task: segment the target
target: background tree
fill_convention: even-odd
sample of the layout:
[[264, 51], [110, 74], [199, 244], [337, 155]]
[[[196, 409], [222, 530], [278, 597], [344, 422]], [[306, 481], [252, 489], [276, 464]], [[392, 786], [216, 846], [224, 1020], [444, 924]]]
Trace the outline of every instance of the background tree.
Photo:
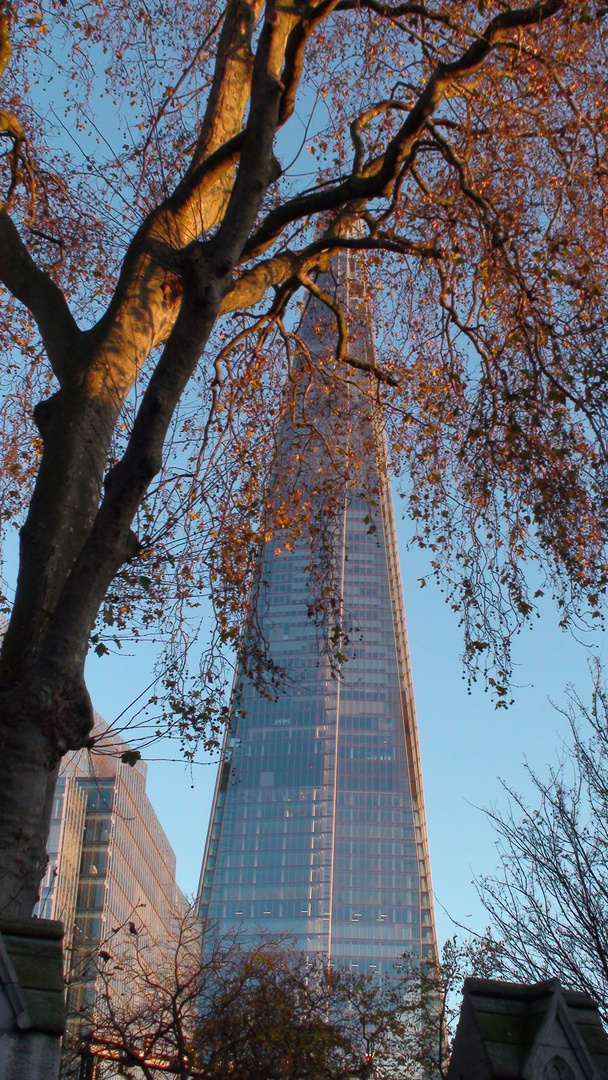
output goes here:
[[89, 960], [96, 985], [95, 1001], [70, 1017], [65, 1066], [68, 1075], [79, 1076], [82, 1060], [96, 1060], [99, 1073], [154, 1080], [169, 1073], [185, 1080], [193, 1078], [244, 1080], [345, 1080], [349, 1077], [391, 1078], [409, 1075], [416, 1061], [419, 1012], [412, 1021], [414, 998], [420, 1003], [420, 979], [412, 964], [390, 983], [328, 968], [322, 957], [308, 958], [292, 949], [287, 940], [265, 936], [244, 945], [238, 934], [217, 937], [211, 926], [201, 926], [193, 912], [177, 918], [175, 941], [165, 944], [164, 958], [139, 935], [135, 937], [122, 929], [108, 939]]
[[218, 936], [211, 924], [201, 924], [192, 909], [175, 915], [175, 936], [159, 950], [142, 934], [132, 935], [127, 922], [92, 951], [75, 954], [68, 980], [69, 990], [87, 983], [96, 992], [87, 996], [68, 994], [69, 1024], [64, 1050], [64, 1073], [80, 1080], [83, 1060], [95, 1062], [100, 1077], [117, 1074], [153, 1080], [168, 1073], [189, 1080], [229, 1078], [233, 1080], [372, 1080], [410, 1080], [414, 1076], [446, 1077], [452, 1040], [460, 1012], [462, 983], [467, 975], [495, 978], [503, 974], [503, 949], [488, 933], [481, 938], [453, 939], [444, 943], [440, 963], [420, 965], [413, 956], [405, 956], [390, 978], [383, 980], [328, 966], [322, 956], [311, 958], [294, 950], [288, 938], [265, 935], [245, 944], [237, 933]]
[[597, 673], [590, 707], [571, 689], [567, 711], [573, 743], [564, 746], [559, 763], [546, 779], [526, 769], [536, 797], [530, 804], [508, 786], [509, 804], [505, 812], [494, 809], [488, 813], [498, 835], [501, 864], [498, 874], [480, 880], [480, 895], [502, 943], [505, 974], [525, 982], [557, 976], [567, 986], [587, 992], [597, 1001], [604, 1021], [608, 1022], [608, 696]]
[[[59, 759], [89, 741], [93, 713], [83, 677], [86, 652], [145, 635], [164, 643], [153, 693], [159, 725], [213, 742], [221, 722], [226, 674], [221, 655], [240, 641], [260, 540], [307, 538], [315, 559], [332, 527], [314, 517], [319, 478], [301, 462], [269, 498], [281, 416], [300, 398], [303, 380], [348, 380], [352, 365], [344, 319], [314, 277], [340, 249], [360, 251], [377, 316], [380, 356], [370, 367], [369, 397], [384, 405], [394, 469], [402, 474], [410, 512], [464, 622], [466, 657], [484, 668], [500, 702], [507, 695], [510, 635], [534, 610], [524, 568], [535, 561], [561, 604], [563, 620], [597, 614], [606, 583], [606, 182], [605, 6], [592, 0], [539, 0], [521, 8], [502, 0], [420, 3], [377, 0], [211, 0], [202, 6], [103, 0], [20, 0], [0, 7], [4, 205], [0, 213], [0, 279], [4, 286], [2, 521], [20, 528], [19, 571], [0, 658], [0, 910], [31, 912], [45, 862], [45, 837]], [[294, 298], [311, 294], [330, 306], [337, 332], [326, 363], [294, 359]], [[341, 633], [336, 589], [328, 588], [311, 604], [330, 651]], [[201, 595], [210, 595], [218, 622], [211, 648], [189, 661], [189, 647], [198, 637]], [[249, 635], [251, 666], [261, 688], [273, 693], [280, 678], [262, 642]], [[332, 457], [335, 475], [359, 492], [358, 467], [346, 430]]]
[[445, 942], [437, 963], [424, 968], [421, 973], [420, 992], [417, 1002], [416, 1023], [409, 1026], [404, 1036], [407, 1041], [409, 1061], [418, 1067], [409, 1070], [409, 1076], [420, 1075], [445, 1079], [448, 1072], [453, 1041], [460, 1014], [464, 979], [470, 976], [491, 979], [504, 978], [503, 947], [488, 930], [482, 935], [454, 936]]

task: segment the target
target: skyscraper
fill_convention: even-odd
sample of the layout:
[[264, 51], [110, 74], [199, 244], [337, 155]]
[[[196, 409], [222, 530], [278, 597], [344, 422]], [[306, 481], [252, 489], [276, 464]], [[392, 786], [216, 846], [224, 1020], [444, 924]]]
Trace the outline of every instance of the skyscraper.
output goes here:
[[[390, 485], [387, 473], [384, 438], [370, 379], [360, 367], [375, 363], [374, 343], [361, 279], [350, 256], [344, 255], [320, 284], [324, 293], [336, 295], [348, 314], [350, 368], [334, 362], [329, 310], [318, 295], [310, 301], [300, 331], [303, 344], [295, 364], [299, 385], [281, 432], [275, 482], [279, 488], [286, 473], [310, 506], [309, 542], [284, 543], [280, 531], [263, 547], [251, 616], [268, 642], [273, 660], [286, 672], [286, 682], [274, 701], [260, 696], [242, 664], [235, 681], [229, 726], [224, 740], [199, 889], [200, 910], [223, 929], [240, 926], [245, 935], [259, 928], [292, 935], [298, 949], [323, 954], [355, 971], [389, 973], [405, 952], [424, 958], [436, 950], [430, 870], [417, 731]], [[318, 592], [333, 583], [341, 600], [339, 640], [334, 637], [337, 672], [320, 640], [315, 617]], [[323, 532], [322, 515], [329, 539], [328, 582], [309, 580], [313, 538]]]

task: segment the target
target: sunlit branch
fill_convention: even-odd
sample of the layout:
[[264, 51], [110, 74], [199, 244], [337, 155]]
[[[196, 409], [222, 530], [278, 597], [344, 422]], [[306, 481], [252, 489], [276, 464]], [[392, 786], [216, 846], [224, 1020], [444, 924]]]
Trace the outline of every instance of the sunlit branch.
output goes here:
[[477, 71], [493, 48], [500, 44], [515, 30], [544, 21], [561, 9], [564, 0], [541, 0], [530, 7], [503, 12], [491, 19], [485, 29], [457, 60], [448, 63], [438, 62], [424, 88], [398, 131], [389, 141], [383, 153], [370, 161], [360, 175], [352, 175], [325, 190], [295, 197], [269, 213], [245, 246], [244, 257], [251, 258], [263, 253], [288, 224], [304, 216], [312, 216], [346, 206], [350, 202], [365, 202], [388, 194], [404, 165], [409, 166], [414, 159], [416, 142], [436, 108], [458, 82]]

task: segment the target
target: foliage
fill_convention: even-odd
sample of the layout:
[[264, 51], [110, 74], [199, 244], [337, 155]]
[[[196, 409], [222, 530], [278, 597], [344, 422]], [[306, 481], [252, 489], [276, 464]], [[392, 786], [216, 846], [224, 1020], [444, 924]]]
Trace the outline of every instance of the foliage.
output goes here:
[[505, 785], [509, 800], [508, 809], [488, 811], [499, 841], [500, 867], [496, 875], [479, 880], [480, 895], [503, 942], [505, 971], [517, 980], [530, 981], [557, 976], [565, 985], [587, 992], [597, 1001], [605, 1023], [608, 1019], [608, 696], [598, 668], [595, 673], [594, 692], [589, 706], [571, 689], [566, 714], [570, 723], [571, 743], [564, 746], [559, 762], [545, 778], [526, 768], [535, 796], [532, 804]]
[[409, 1074], [446, 1079], [453, 1042], [460, 1013], [462, 986], [468, 976], [497, 979], [504, 975], [502, 943], [496, 941], [488, 928], [484, 935], [461, 938], [455, 935], [444, 943], [438, 963], [423, 970], [421, 981], [421, 992], [418, 1002], [418, 1026], [414, 1033], [410, 1027], [407, 1037], [411, 1038], [409, 1059], [418, 1066]]
[[177, 919], [175, 941], [165, 944], [164, 957], [141, 937], [118, 933], [101, 946], [93, 966], [97, 997], [94, 1006], [82, 1009], [72, 1030], [70, 1057], [77, 1071], [83, 1048], [97, 1057], [100, 1070], [156, 1080], [169, 1069], [183, 1080], [200, 1077], [239, 1080], [336, 1080], [406, 1077], [420, 1059], [420, 977], [411, 963], [399, 976], [384, 982], [329, 967], [322, 957], [308, 958], [294, 950], [286, 939], [264, 935], [245, 945], [236, 933], [218, 937], [210, 925], [202, 928], [191, 911]]
[[[387, 407], [395, 465], [413, 478], [409, 498], [420, 542], [432, 544], [434, 569], [447, 575], [465, 623], [470, 661], [497, 647], [499, 697], [508, 671], [506, 618], [525, 619], [534, 607], [523, 577], [523, 563], [539, 557], [569, 619], [581, 600], [595, 609], [605, 582], [605, 173], [604, 11], [591, 5], [552, 3], [519, 10], [497, 5], [356, 5], [345, 1], [317, 6], [313, 27], [294, 8], [280, 33], [288, 33], [280, 123], [291, 120], [296, 133], [278, 140], [283, 169], [266, 190], [222, 304], [225, 311], [170, 435], [162, 473], [137, 511], [140, 549], [111, 585], [93, 642], [100, 651], [133, 636], [168, 637], [168, 712], [175, 714], [183, 683], [183, 649], [196, 629], [198, 601], [211, 590], [225, 640], [237, 641], [256, 551], [285, 378], [287, 345], [280, 321], [290, 296], [310, 285], [310, 270], [342, 239], [347, 224], [363, 216], [364, 232], [350, 246], [373, 252], [366, 265], [384, 366], [399, 383], [378, 387]], [[6, 202], [39, 264], [61, 288], [87, 327], [101, 317], [133, 255], [133, 230], [186, 198], [174, 194], [204, 154], [201, 133], [213, 83], [228, 78], [220, 35], [232, 8], [152, 5], [140, 10], [123, 0], [75, 5], [21, 3], [4, 16], [12, 26], [12, 59], [3, 74], [7, 114], [26, 131], [25, 143], [6, 130]], [[5, 521], [22, 521], [42, 448], [29, 406], [58, 386], [24, 310], [9, 294], [4, 324], [7, 399], [3, 509]], [[121, 390], [110, 465], [123, 454], [153, 363], [145, 360], [148, 340]], [[163, 240], [173, 249], [213, 228], [225, 212], [224, 199], [207, 186], [188, 195], [213, 204], [204, 228], [188, 225], [187, 237]], [[307, 132], [290, 113], [301, 49], [305, 43]], [[4, 285], [37, 310], [34, 283], [15, 282], [7, 270]], [[214, 146], [246, 130], [218, 113]], [[257, 51], [262, 11], [252, 5], [246, 38]], [[183, 272], [176, 262], [166, 287], [181, 295]], [[221, 171], [221, 185], [230, 184], [240, 142]], [[26, 254], [5, 226], [5, 256]], [[256, 306], [272, 283], [280, 290], [268, 309]], [[320, 222], [316, 244], [302, 227], [309, 219]], [[215, 671], [208, 655], [201, 667], [206, 686]], [[290, 163], [291, 147], [302, 135], [306, 144]], [[291, 505], [277, 517], [293, 522]]]
[[488, 931], [482, 938], [451, 939], [445, 942], [439, 963], [421, 965], [407, 954], [387, 980], [328, 966], [324, 957], [297, 953], [288, 937], [265, 934], [245, 943], [237, 930], [219, 935], [211, 924], [201, 925], [192, 908], [175, 915], [174, 936], [159, 949], [144, 934], [128, 932], [128, 921], [84, 959], [79, 955], [67, 984], [95, 983], [95, 998], [70, 1014], [68, 1043], [64, 1063], [66, 1074], [79, 1076], [83, 1053], [96, 1056], [100, 1077], [121, 1068], [120, 1076], [157, 1080], [168, 1068], [184, 1080], [229, 1077], [233, 1080], [372, 1080], [411, 1080], [411, 1076], [445, 1078], [460, 1008], [462, 983], [468, 975], [494, 979], [504, 975], [503, 948]]

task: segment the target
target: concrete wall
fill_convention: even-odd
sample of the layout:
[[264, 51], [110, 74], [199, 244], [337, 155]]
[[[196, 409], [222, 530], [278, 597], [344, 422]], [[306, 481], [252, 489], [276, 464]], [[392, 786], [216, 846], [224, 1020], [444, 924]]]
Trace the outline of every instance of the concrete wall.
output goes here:
[[44, 919], [6, 918], [0, 921], [0, 1077], [4, 1080], [58, 1080], [61, 1038], [65, 1028], [65, 1012], [63, 978], [62, 923]]

